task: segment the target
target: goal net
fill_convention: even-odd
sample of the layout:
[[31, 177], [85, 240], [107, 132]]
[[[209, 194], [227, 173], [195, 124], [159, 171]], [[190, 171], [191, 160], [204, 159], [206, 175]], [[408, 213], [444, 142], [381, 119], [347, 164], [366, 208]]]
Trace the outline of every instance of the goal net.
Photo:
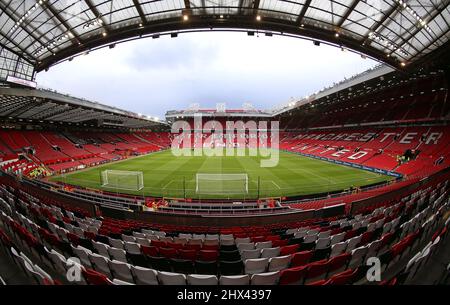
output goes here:
[[199, 194], [248, 194], [248, 178], [247, 174], [208, 174], [200, 173], [196, 175], [196, 193]]
[[142, 190], [144, 188], [143, 173], [139, 171], [131, 171], [109, 170], [105, 170], [101, 172], [101, 179], [102, 187], [116, 189], [136, 191]]

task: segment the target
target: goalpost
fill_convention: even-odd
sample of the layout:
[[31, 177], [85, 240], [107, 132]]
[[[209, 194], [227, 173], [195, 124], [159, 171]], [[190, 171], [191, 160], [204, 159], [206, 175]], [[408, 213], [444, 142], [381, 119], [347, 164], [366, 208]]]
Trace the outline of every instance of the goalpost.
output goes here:
[[138, 191], [144, 189], [143, 173], [139, 171], [132, 171], [110, 170], [105, 170], [101, 172], [101, 179], [102, 187], [134, 191]]
[[225, 194], [248, 194], [248, 174], [215, 174], [197, 173], [196, 176], [196, 194], [214, 194], [218, 195]]

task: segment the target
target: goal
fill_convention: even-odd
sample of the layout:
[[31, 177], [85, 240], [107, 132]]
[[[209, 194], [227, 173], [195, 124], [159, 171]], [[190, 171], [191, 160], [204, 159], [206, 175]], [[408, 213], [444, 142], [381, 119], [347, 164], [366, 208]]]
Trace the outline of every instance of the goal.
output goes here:
[[143, 173], [139, 171], [131, 171], [109, 170], [105, 170], [101, 172], [101, 179], [102, 187], [107, 188], [126, 190], [133, 191], [138, 191], [144, 189]]
[[214, 194], [218, 195], [227, 194], [248, 194], [248, 174], [215, 174], [197, 173], [196, 176], [196, 194]]

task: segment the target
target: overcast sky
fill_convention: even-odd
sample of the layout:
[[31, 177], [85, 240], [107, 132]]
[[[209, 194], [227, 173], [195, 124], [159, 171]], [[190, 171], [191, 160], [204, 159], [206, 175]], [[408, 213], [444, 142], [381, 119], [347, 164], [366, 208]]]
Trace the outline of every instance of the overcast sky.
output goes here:
[[88, 55], [76, 57], [72, 62], [65, 62], [37, 75], [38, 85], [135, 112], [162, 118], [167, 110], [179, 110], [187, 108], [191, 103], [198, 103], [203, 108], [215, 108], [216, 103], [226, 103], [227, 109], [240, 109], [243, 103], [250, 103], [260, 109], [270, 109], [277, 105], [288, 102], [293, 98], [298, 99], [374, 66], [377, 63], [369, 59], [362, 59], [359, 55], [323, 44], [317, 48], [311, 41], [277, 36], [267, 37], [263, 35], [249, 36], [245, 33], [233, 33], [216, 32], [181, 34], [176, 39], [166, 35], [158, 39], [147, 38], [117, 45], [114, 49], [105, 48], [92, 52]]

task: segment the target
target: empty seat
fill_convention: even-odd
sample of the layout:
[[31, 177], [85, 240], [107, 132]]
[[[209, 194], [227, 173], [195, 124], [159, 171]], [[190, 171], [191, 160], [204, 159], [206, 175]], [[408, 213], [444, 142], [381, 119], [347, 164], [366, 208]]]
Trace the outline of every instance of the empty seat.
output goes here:
[[235, 242], [237, 246], [238, 245], [242, 243], [250, 243], [251, 241], [252, 240], [248, 237], [244, 237], [246, 238], [235, 238]]
[[235, 261], [220, 261], [219, 267], [220, 269], [220, 274], [223, 275], [237, 275], [242, 274], [243, 266], [243, 264], [241, 260], [237, 260]]
[[135, 254], [139, 254], [141, 253], [140, 246], [139, 244], [132, 242], [125, 242], [125, 249], [128, 253]]
[[237, 244], [237, 246], [239, 250], [240, 251], [247, 250], [251, 250], [255, 249], [255, 247], [254, 243], [239, 243], [241, 244]]
[[109, 259], [95, 253], [89, 254], [89, 258], [91, 262], [94, 269], [99, 272], [104, 274], [111, 279], [112, 278], [111, 273], [108, 262], [109, 262]]
[[361, 264], [363, 263], [364, 258], [365, 258], [368, 251], [369, 245], [364, 246], [351, 250], [351, 259], [349, 264], [349, 268], [353, 268], [357, 267]]
[[83, 276], [88, 284], [93, 285], [109, 285], [112, 283], [108, 279], [106, 275], [91, 269], [87, 268], [88, 269], [82, 269], [82, 272]]
[[123, 241], [126, 242], [132, 242], [134, 243], [135, 241], [135, 237], [133, 236], [131, 236], [123, 234], [121, 236]]
[[112, 247], [120, 249], [125, 249], [124, 246], [124, 242], [122, 240], [111, 238], [109, 238], [109, 245]]
[[255, 247], [256, 249], [271, 248], [272, 246], [272, 241], [266, 241], [262, 242], [259, 242], [255, 243]]
[[331, 240], [330, 242], [331, 246], [335, 244], [343, 241], [345, 236], [345, 232], [341, 232], [343, 233], [334, 234], [336, 235], [331, 236]]
[[144, 267], [148, 267], [149, 262], [145, 256], [141, 254], [136, 254], [126, 253], [127, 261], [134, 265]]
[[289, 245], [281, 247], [280, 250], [280, 255], [282, 256], [292, 254], [296, 252], [297, 252], [298, 248], [298, 244], [292, 244], [294, 245]]
[[263, 248], [261, 251], [261, 257], [264, 258], [270, 258], [278, 256], [280, 253], [280, 247], [276, 247], [274, 248]]
[[160, 256], [167, 258], [176, 258], [178, 255], [178, 251], [176, 249], [172, 248], [159, 248], [159, 252]]
[[296, 285], [303, 284], [305, 276], [306, 276], [308, 266], [298, 266], [300, 267], [296, 267], [282, 270], [280, 273], [280, 277], [279, 282], [280, 285]]
[[243, 285], [249, 285], [250, 280], [250, 276], [248, 275], [238, 275], [228, 276], [222, 275], [219, 280], [219, 284], [222, 285], [234, 285], [238, 286]]
[[108, 249], [109, 255], [111, 259], [127, 263], [126, 251], [124, 250], [112, 247], [109, 247]]
[[347, 242], [339, 242], [341, 243], [334, 244], [331, 248], [330, 258], [341, 254], [346, 251], [347, 246]]
[[347, 267], [349, 261], [351, 257], [351, 254], [347, 253], [343, 253], [341, 254], [336, 256], [330, 259], [328, 263], [328, 277], [329, 277], [334, 274], [344, 271]]
[[143, 285], [158, 285], [157, 272], [156, 270], [141, 267], [137, 266], [131, 266], [132, 273], [134, 274], [135, 278], [136, 284]]
[[292, 255], [291, 260], [291, 266], [293, 267], [306, 265], [309, 262], [313, 255], [313, 251], [300, 251], [302, 252], [297, 252]]
[[136, 240], [136, 243], [140, 244], [142, 246], [150, 246], [150, 241], [146, 238], [141, 238], [137, 237], [135, 240]]
[[171, 265], [173, 269], [174, 272], [186, 274], [193, 273], [195, 272], [194, 265], [192, 261], [191, 260], [179, 259], [171, 259]]
[[131, 267], [129, 264], [114, 260], [113, 261], [109, 261], [109, 266], [113, 276], [113, 278], [117, 278], [127, 282], [134, 283], [133, 275], [132, 275], [131, 271]]
[[274, 272], [261, 273], [252, 275], [251, 280], [251, 285], [275, 285], [278, 283], [280, 276], [280, 272], [276, 271]]
[[215, 275], [218, 273], [218, 266], [217, 261], [195, 261], [195, 264], [194, 262], [196, 273], [200, 274], [204, 274]]
[[112, 282], [113, 285], [136, 285], [133, 283], [129, 282], [118, 279], [113, 279]]
[[326, 248], [330, 246], [330, 239], [329, 237], [325, 237], [323, 238], [319, 238], [316, 240], [316, 244], [315, 249], [322, 249]]
[[278, 271], [282, 270], [288, 267], [290, 263], [291, 257], [291, 255], [286, 255], [284, 256], [280, 256], [274, 257], [269, 260], [269, 265], [268, 270], [269, 272]]
[[261, 250], [259, 249], [254, 249], [252, 250], [243, 250], [241, 253], [241, 258], [244, 262], [247, 259], [252, 259], [259, 258], [260, 256]]
[[202, 250], [198, 252], [198, 260], [205, 261], [216, 261], [218, 258], [218, 251], [212, 250]]
[[186, 277], [184, 274], [174, 273], [170, 272], [158, 271], [158, 278], [162, 285], [186, 285]]
[[105, 257], [109, 258], [109, 246], [105, 244], [99, 242], [93, 241], [92, 242], [93, 246], [97, 253]]
[[354, 237], [347, 241], [347, 246], [346, 251], [349, 252], [354, 249], [360, 244], [362, 237], [361, 235], [359, 236]]
[[217, 276], [213, 275], [205, 275], [195, 274], [191, 274], [187, 276], [187, 283], [190, 285], [218, 285], [218, 280]]
[[152, 269], [154, 269], [160, 271], [170, 271], [172, 270], [171, 265], [168, 258], [162, 257], [148, 257], [148, 262]]
[[249, 259], [245, 261], [245, 273], [248, 274], [252, 275], [253, 274], [262, 273], [266, 272], [268, 266], [269, 260], [268, 258], [261, 258], [257, 259]]
[[197, 259], [197, 251], [195, 250], [190, 250], [180, 249], [178, 252], [179, 258], [194, 261]]
[[308, 266], [307, 275], [305, 279], [305, 284], [314, 282], [325, 278], [328, 268], [328, 261], [324, 259], [324, 260], [319, 261], [311, 263]]

